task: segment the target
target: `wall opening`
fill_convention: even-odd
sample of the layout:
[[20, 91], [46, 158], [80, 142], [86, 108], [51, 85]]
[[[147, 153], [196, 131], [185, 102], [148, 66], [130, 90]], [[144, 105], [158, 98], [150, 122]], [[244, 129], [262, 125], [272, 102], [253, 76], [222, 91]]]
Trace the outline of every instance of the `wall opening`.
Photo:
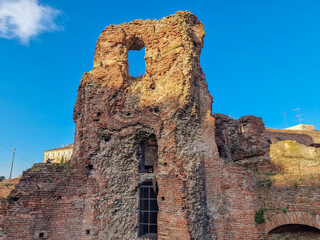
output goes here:
[[156, 139], [154, 135], [153, 135], [148, 139], [144, 140], [140, 142], [139, 161], [139, 172], [142, 173], [154, 173], [158, 158], [158, 148]]
[[20, 199], [17, 197], [11, 197], [11, 200], [15, 202], [16, 202]]
[[283, 225], [276, 228], [269, 232], [270, 235], [275, 239], [288, 239], [292, 240], [305, 239], [319, 239], [320, 234], [320, 230], [316, 228], [307, 225], [297, 224], [286, 224], [288, 225]]
[[315, 228], [307, 225], [297, 224], [286, 224], [288, 225], [283, 225], [276, 228], [269, 232], [271, 234], [278, 233], [293, 232], [291, 233], [305, 232], [309, 232], [320, 233], [320, 229]]
[[146, 181], [139, 185], [139, 232], [138, 236], [141, 238], [157, 239], [157, 216], [158, 212], [157, 195], [157, 191], [156, 186], [153, 185], [152, 181]]
[[129, 50], [128, 55], [129, 73], [131, 77], [135, 77], [136, 78], [141, 77], [145, 74], [146, 70], [146, 66], [144, 58], [145, 56], [145, 47], [142, 48], [138, 50]]
[[90, 163], [87, 167], [86, 166], [87, 170], [89, 170], [89, 171], [93, 169], [93, 165], [91, 164]]

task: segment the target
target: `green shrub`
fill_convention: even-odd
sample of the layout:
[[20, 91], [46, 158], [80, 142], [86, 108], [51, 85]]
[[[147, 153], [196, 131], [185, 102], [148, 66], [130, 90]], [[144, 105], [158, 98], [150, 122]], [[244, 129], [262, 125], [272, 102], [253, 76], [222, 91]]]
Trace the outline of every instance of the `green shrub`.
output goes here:
[[272, 180], [270, 179], [265, 179], [263, 180], [258, 180], [257, 182], [259, 186], [264, 187], [268, 187], [272, 185]]
[[264, 222], [264, 214], [266, 210], [265, 208], [261, 208], [257, 211], [256, 212], [254, 218], [256, 224], [260, 224]]

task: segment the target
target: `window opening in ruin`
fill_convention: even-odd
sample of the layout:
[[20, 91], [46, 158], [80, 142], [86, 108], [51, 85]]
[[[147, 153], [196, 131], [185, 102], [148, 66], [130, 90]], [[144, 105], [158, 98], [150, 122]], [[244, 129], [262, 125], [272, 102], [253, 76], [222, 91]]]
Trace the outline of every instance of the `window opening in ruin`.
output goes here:
[[157, 216], [158, 212], [157, 195], [157, 190], [153, 184], [152, 181], [146, 181], [141, 184], [139, 188], [139, 237], [144, 238], [156, 238], [157, 236]]
[[141, 48], [143, 49], [135, 49], [129, 50], [128, 55], [129, 73], [131, 77], [135, 77], [136, 78], [141, 77], [145, 74], [146, 68], [145, 59], [144, 61], [145, 53], [145, 47]]
[[44, 237], [44, 233], [39, 233], [39, 238], [43, 238]]
[[86, 167], [88, 170], [92, 170], [93, 169], [93, 165], [91, 164], [90, 164]]
[[103, 137], [104, 139], [104, 141], [109, 142], [111, 139], [111, 135], [107, 135]]
[[158, 151], [157, 142], [154, 136], [152, 138], [140, 142], [139, 167], [139, 172], [142, 173], [152, 173], [155, 171], [155, 167], [158, 159]]
[[11, 200], [15, 202], [16, 202], [20, 199], [17, 197], [12, 197]]
[[90, 230], [86, 230], [86, 234], [89, 235], [90, 234]]

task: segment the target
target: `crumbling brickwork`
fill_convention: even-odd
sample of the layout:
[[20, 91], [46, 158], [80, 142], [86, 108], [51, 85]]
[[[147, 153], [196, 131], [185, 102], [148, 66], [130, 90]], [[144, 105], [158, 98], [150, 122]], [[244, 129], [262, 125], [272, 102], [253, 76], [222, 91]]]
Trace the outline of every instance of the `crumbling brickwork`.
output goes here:
[[[202, 48], [204, 33], [203, 25], [190, 13], [179, 12], [175, 15], [156, 21], [148, 20], [144, 21], [138, 20], [116, 26], [108, 26], [98, 39], [94, 61], [94, 69], [82, 78], [74, 113], [76, 128], [74, 159], [94, 166], [88, 180], [95, 191], [87, 195], [84, 227], [97, 231], [100, 239], [113, 239], [116, 235], [121, 239], [134, 239], [138, 237], [138, 185], [149, 179], [155, 181], [158, 186], [158, 238], [182, 239], [199, 238], [204, 237], [208, 226], [205, 196], [205, 180], [203, 174], [204, 162], [213, 159], [216, 148], [207, 140], [202, 132], [212, 131], [214, 126], [204, 127], [210, 117], [212, 100], [207, 88], [207, 84], [199, 64], [200, 53]], [[137, 156], [141, 143], [153, 137], [157, 140], [158, 158], [154, 173], [139, 173], [139, 160]], [[128, 72], [128, 51], [140, 49], [145, 46], [146, 74], [138, 78], [131, 77]]]
[[238, 120], [235, 120], [225, 115], [221, 114], [214, 114], [212, 115], [215, 119], [215, 129], [216, 143], [218, 147], [220, 157], [230, 161], [237, 161], [265, 155], [269, 152], [270, 141], [268, 137], [265, 133], [265, 129], [264, 124], [261, 118], [254, 116], [246, 116], [242, 117]]
[[81, 230], [84, 202], [84, 195], [86, 192], [86, 182], [87, 170], [82, 168], [76, 168], [72, 165], [68, 163], [65, 165], [50, 165], [44, 164], [37, 164], [25, 172], [16, 187], [6, 199], [1, 199], [0, 217], [0, 239], [9, 240], [26, 239], [24, 240], [45, 239], [81, 239]]
[[[309, 213], [307, 201], [296, 201], [295, 192], [304, 200], [310, 196], [312, 207], [310, 212], [317, 220], [320, 208], [317, 204], [319, 192], [314, 186], [297, 187], [286, 184], [273, 185], [272, 174], [282, 174], [280, 167], [272, 162], [270, 155], [270, 141], [261, 118], [246, 115], [237, 121], [221, 114], [211, 114], [212, 98], [199, 62], [204, 36], [204, 28], [201, 22], [189, 12], [179, 12], [160, 20], [137, 20], [116, 26], [108, 26], [99, 37], [95, 53], [93, 70], [84, 74], [80, 84], [74, 111], [74, 120], [76, 125], [74, 149], [72, 162], [63, 164], [39, 164], [24, 173], [19, 183], [9, 196], [1, 201], [0, 239], [111, 239], [159, 239], [163, 240], [214, 239], [263, 239], [271, 236], [269, 232], [281, 225], [276, 216], [272, 222], [274, 214], [280, 214], [274, 209], [281, 209], [288, 200], [290, 207], [286, 210], [294, 215], [296, 211]], [[146, 74], [140, 77], [130, 77], [128, 69], [128, 51], [145, 47]], [[298, 224], [312, 225], [312, 220], [288, 217], [281, 222], [285, 224], [291, 219], [300, 219]], [[262, 213], [260, 223], [254, 220], [260, 208]]]
[[308, 146], [312, 146], [313, 145], [319, 147], [320, 145], [320, 131], [316, 131], [296, 130], [276, 129], [267, 129], [266, 133], [269, 135], [272, 142], [291, 140], [296, 141], [300, 143]]

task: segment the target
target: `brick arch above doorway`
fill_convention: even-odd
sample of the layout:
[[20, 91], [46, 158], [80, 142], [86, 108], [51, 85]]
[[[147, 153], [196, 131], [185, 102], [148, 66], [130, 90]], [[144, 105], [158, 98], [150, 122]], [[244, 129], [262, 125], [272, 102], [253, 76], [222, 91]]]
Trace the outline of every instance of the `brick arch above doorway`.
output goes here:
[[287, 213], [281, 213], [273, 216], [266, 220], [266, 232], [270, 233], [269, 232], [278, 227], [285, 225], [294, 224], [298, 224], [310, 226], [315, 228], [320, 229], [320, 215], [317, 215], [306, 212], [289, 212]]

